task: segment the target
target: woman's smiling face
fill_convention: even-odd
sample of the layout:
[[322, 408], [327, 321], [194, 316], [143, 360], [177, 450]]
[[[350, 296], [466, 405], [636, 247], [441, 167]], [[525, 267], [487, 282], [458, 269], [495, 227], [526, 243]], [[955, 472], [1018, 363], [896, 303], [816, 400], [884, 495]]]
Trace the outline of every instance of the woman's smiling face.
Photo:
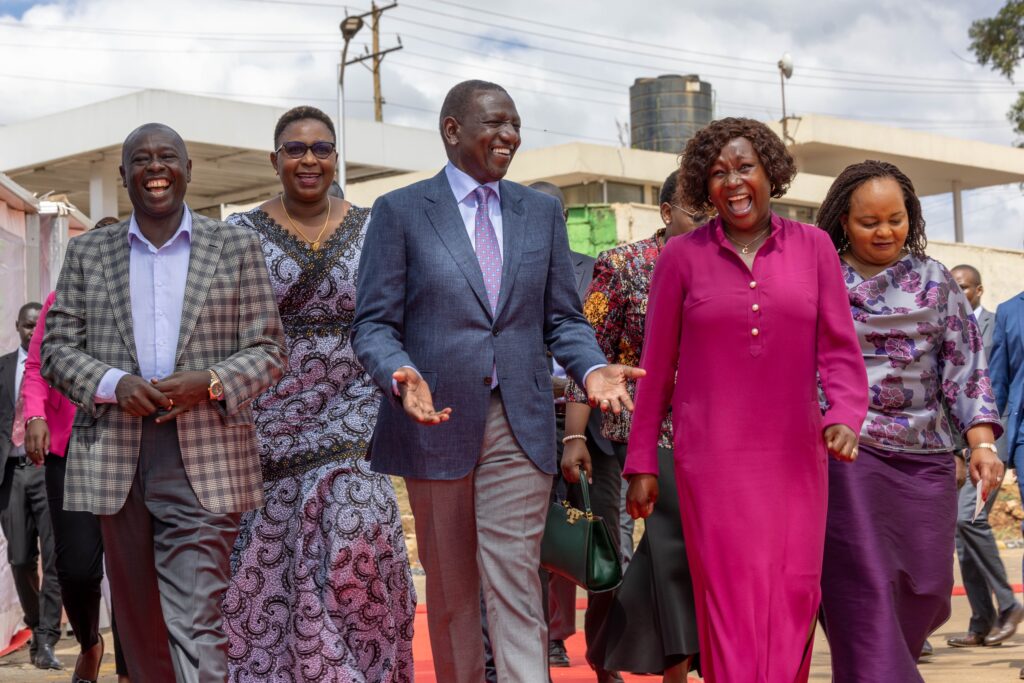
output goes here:
[[743, 137], [737, 137], [727, 142], [710, 169], [707, 184], [709, 198], [730, 231], [747, 232], [762, 228], [768, 223], [770, 215], [771, 183], [763, 165], [749, 140]]

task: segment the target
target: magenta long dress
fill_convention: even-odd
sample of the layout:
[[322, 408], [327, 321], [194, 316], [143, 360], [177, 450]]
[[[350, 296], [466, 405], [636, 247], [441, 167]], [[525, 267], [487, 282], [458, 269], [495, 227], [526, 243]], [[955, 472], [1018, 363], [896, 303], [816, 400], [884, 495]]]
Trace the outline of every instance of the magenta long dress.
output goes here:
[[[657, 445], [660, 423], [671, 404], [674, 423], [676, 473], [686, 547], [693, 577], [703, 671], [707, 683], [791, 683], [808, 679], [813, 629], [819, 602], [827, 503], [827, 454], [822, 435], [824, 426], [843, 423], [859, 434], [868, 400], [865, 368], [851, 318], [839, 260], [828, 236], [817, 228], [773, 216], [771, 232], [749, 270], [724, 235], [719, 218], [688, 235], [670, 240], [658, 261], [651, 286], [642, 361], [648, 375], [639, 382], [625, 474], [658, 474]], [[830, 407], [823, 417], [819, 406], [817, 372]]]

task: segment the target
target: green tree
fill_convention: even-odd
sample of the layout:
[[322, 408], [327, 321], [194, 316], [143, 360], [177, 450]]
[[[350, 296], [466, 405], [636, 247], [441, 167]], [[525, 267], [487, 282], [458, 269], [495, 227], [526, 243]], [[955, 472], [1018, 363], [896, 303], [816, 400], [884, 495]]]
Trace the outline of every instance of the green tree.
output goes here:
[[[1024, 58], [1024, 0], [1008, 0], [994, 17], [976, 20], [971, 24], [968, 33], [971, 40], [970, 48], [981, 65], [987, 66], [1000, 73], [1012, 82], [1015, 72]], [[1007, 115], [1017, 134], [1024, 137], [1024, 92], [1021, 92]]]

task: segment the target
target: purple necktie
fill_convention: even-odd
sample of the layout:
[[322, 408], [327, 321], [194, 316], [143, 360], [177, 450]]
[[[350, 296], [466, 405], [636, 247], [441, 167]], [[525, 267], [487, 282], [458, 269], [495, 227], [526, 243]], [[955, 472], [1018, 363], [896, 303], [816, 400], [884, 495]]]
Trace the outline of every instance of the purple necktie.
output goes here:
[[475, 248], [482, 274], [492, 313], [496, 311], [501, 282], [502, 259], [496, 234], [488, 212], [488, 201], [492, 191], [490, 187], [480, 186], [473, 190], [477, 203], [475, 222]]

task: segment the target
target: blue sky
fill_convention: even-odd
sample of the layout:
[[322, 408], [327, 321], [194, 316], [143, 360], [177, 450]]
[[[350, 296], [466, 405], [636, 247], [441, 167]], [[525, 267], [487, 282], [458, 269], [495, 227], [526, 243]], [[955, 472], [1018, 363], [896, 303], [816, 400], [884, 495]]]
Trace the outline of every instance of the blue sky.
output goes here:
[[[616, 145], [620, 126], [629, 122], [628, 87], [634, 78], [670, 73], [697, 73], [714, 85], [718, 116], [741, 115], [767, 120], [781, 117], [776, 59], [788, 51], [797, 66], [786, 93], [789, 114], [824, 113], [1005, 145], [1017, 141], [1004, 115], [1016, 97], [1015, 86], [972, 61], [966, 33], [971, 20], [996, 13], [1003, 0], [855, 0], [750, 2], [746, 0], [677, 0], [557, 2], [546, 0], [401, 0], [398, 8], [385, 13], [381, 43], [386, 48], [401, 39], [405, 49], [387, 56], [382, 71], [386, 122], [434, 129], [438, 105], [451, 84], [468, 77], [501, 81], [513, 94], [525, 124], [524, 146], [548, 146], [576, 139]], [[281, 105], [313, 104], [333, 113], [342, 3], [335, 0], [83, 0], [36, 3], [0, 0], [0, 33], [0, 125], [118, 96], [139, 88], [163, 88]], [[1020, 248], [1024, 237], [1024, 198], [1014, 186], [965, 193], [966, 235], [974, 243]], [[346, 74], [347, 112], [354, 117], [372, 118], [372, 86], [368, 72], [356, 64]], [[952, 239], [951, 198], [947, 195], [924, 200], [932, 239]], [[349, 53], [361, 53], [370, 35], [366, 28], [354, 40]], [[365, 11], [370, 0], [348, 0], [352, 13]]]

